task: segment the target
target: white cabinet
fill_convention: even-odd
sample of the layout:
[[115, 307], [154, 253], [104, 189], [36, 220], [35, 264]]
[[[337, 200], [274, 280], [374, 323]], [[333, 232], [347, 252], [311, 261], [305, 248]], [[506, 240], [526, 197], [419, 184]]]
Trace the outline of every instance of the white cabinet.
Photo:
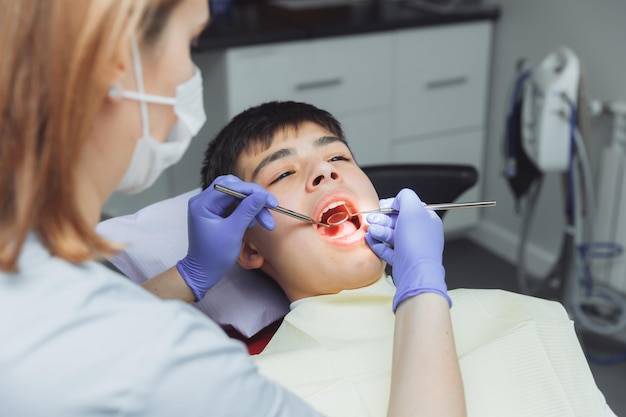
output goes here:
[[[483, 138], [488, 70], [490, 56], [491, 22], [482, 21], [477, 23], [453, 24], [423, 28], [393, 30], [368, 34], [232, 48], [225, 50], [197, 55], [195, 59], [203, 73], [207, 122], [180, 163], [169, 169], [159, 191], [168, 190], [161, 198], [176, 195], [198, 186], [203, 153], [209, 141], [234, 116], [248, 107], [272, 100], [292, 100], [310, 103], [333, 113], [342, 124], [349, 144], [359, 165], [412, 162], [434, 163], [439, 162], [472, 164], [482, 172]], [[476, 224], [479, 215], [474, 209], [447, 214], [444, 224], [447, 231], [462, 229]], [[481, 197], [481, 182], [462, 199], [477, 199]]]
[[390, 107], [392, 93], [393, 33], [353, 36], [320, 40], [292, 42], [258, 47], [234, 48], [225, 52], [228, 71], [228, 103], [229, 115], [233, 116], [248, 107], [270, 100], [288, 99], [307, 102], [327, 110], [336, 115], [371, 108]]

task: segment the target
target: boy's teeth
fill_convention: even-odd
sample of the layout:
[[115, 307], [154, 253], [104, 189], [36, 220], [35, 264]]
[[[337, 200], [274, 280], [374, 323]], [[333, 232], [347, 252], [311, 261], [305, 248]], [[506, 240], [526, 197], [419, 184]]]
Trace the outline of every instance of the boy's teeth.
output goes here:
[[338, 201], [332, 203], [324, 209], [323, 213], [325, 213], [328, 211], [341, 205], [345, 205], [346, 204], [345, 201]]

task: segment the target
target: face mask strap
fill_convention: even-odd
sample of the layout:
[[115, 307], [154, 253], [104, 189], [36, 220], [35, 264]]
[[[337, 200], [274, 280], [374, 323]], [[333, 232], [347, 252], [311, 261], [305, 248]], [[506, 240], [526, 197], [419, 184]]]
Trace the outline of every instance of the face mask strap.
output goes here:
[[132, 100], [141, 101], [144, 105], [146, 102], [158, 104], [169, 105], [173, 106], [176, 102], [175, 98], [166, 97], [162, 96], [154, 95], [138, 92], [128, 91], [124, 90], [120, 92], [121, 97]]

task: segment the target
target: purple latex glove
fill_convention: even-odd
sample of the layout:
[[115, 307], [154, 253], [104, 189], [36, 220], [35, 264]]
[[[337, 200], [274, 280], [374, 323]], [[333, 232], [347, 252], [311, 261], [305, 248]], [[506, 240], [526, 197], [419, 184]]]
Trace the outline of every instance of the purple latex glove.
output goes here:
[[392, 215], [376, 214], [367, 215], [367, 220], [370, 224], [366, 236], [366, 240], [374, 252], [381, 258], [393, 266], [393, 278], [397, 288], [393, 303], [394, 314], [400, 303], [409, 298], [424, 292], [431, 292], [439, 294], [446, 298], [451, 307], [451, 301], [447, 293], [447, 287], [445, 281], [445, 272], [442, 261], [444, 237], [441, 219], [434, 211], [426, 209], [420, 199], [412, 190], [402, 189], [394, 200], [381, 200], [381, 206], [390, 206], [400, 212]]
[[[274, 196], [257, 184], [245, 182], [232, 175], [219, 176], [207, 189], [189, 200], [188, 211], [188, 255], [177, 263], [177, 268], [188, 286], [192, 289], [197, 301], [201, 300], [204, 296], [236, 262], [241, 249], [243, 236], [247, 228], [254, 226], [257, 222], [270, 231], [275, 228], [275, 221], [266, 207], [275, 207], [279, 204]], [[212, 186], [216, 183], [248, 195], [245, 199], [240, 200], [217, 190]], [[226, 217], [223, 217], [228, 209], [234, 202], [239, 202], [235, 210]]]

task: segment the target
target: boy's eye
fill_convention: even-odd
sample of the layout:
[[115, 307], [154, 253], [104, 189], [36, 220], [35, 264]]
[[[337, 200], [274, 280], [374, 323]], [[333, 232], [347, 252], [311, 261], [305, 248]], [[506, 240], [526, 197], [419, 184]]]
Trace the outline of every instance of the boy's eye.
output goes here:
[[328, 161], [332, 162], [341, 161], [350, 161], [351, 159], [343, 155], [338, 155], [333, 157]]
[[293, 174], [295, 172], [293, 171], [287, 171], [280, 173], [275, 179], [270, 182], [270, 186], [271, 185]]

